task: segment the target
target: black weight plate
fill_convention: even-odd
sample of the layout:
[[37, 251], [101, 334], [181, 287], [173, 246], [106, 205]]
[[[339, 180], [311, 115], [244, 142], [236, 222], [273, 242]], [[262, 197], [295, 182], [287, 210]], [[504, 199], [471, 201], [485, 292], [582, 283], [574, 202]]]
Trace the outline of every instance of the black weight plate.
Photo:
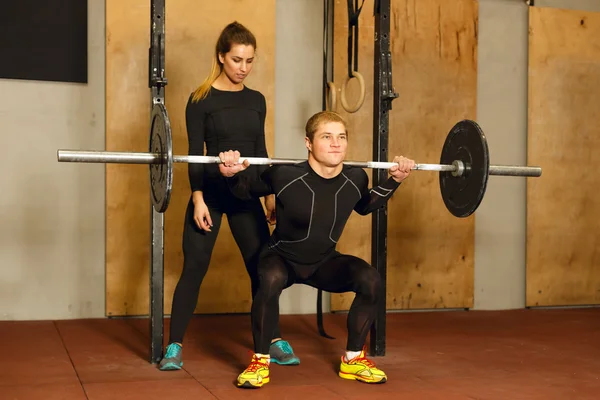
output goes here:
[[150, 173], [151, 195], [153, 205], [156, 211], [160, 213], [165, 212], [168, 207], [172, 190], [173, 166], [172, 139], [170, 121], [165, 106], [160, 103], [156, 103], [152, 109], [149, 151], [160, 155], [161, 163], [149, 164]]
[[439, 180], [442, 198], [448, 210], [455, 216], [461, 218], [468, 217], [477, 209], [481, 202], [485, 193], [489, 174], [489, 150], [484, 133], [476, 122], [469, 120], [464, 120], [457, 123], [450, 131], [446, 139], [442, 150], [440, 164], [451, 164], [456, 160], [462, 161], [466, 167], [462, 176], [453, 176], [451, 172], [440, 172]]

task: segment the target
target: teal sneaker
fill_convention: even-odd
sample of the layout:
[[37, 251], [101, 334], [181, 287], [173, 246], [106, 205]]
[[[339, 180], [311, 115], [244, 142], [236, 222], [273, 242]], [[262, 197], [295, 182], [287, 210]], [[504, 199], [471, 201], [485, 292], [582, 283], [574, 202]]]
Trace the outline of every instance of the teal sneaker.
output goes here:
[[177, 370], [181, 369], [183, 365], [182, 358], [182, 350], [181, 346], [175, 343], [172, 343], [167, 346], [165, 354], [159, 365], [159, 369], [163, 371]]
[[294, 354], [291, 345], [287, 341], [283, 340], [278, 340], [270, 345], [269, 353], [271, 358], [271, 362], [281, 365], [299, 365], [300, 361], [298, 357]]

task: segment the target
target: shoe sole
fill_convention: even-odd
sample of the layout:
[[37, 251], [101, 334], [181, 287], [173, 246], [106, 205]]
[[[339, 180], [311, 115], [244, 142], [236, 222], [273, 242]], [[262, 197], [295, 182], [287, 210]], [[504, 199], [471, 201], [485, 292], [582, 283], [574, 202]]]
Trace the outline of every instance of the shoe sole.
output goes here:
[[163, 366], [158, 368], [162, 371], [170, 371], [181, 370], [183, 364], [179, 366], [173, 363], [168, 363]]
[[278, 361], [277, 359], [271, 358], [270, 362], [276, 364], [286, 366], [295, 366], [300, 365], [300, 361], [296, 359], [291, 361], [285, 362]]
[[262, 382], [259, 384], [253, 384], [248, 380], [242, 383], [241, 384], [238, 380], [237, 386], [240, 388], [249, 389], [257, 389], [270, 382], [270, 378], [268, 376], [267, 378], [263, 378]]
[[344, 379], [351, 380], [355, 380], [363, 383], [372, 384], [382, 384], [386, 382], [387, 378], [385, 377], [380, 380], [376, 381], [372, 380], [367, 380], [354, 374], [349, 374], [341, 372], [339, 372], [339, 376]]

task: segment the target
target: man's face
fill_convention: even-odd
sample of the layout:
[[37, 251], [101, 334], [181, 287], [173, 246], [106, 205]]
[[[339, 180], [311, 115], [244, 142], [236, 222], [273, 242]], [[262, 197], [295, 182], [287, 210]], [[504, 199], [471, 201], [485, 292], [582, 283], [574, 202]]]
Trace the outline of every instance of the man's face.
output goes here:
[[307, 149], [311, 152], [311, 156], [318, 162], [324, 166], [331, 167], [336, 167], [344, 161], [347, 149], [347, 134], [344, 125], [339, 122], [326, 122], [319, 125], [311, 143], [309, 139], [305, 138]]

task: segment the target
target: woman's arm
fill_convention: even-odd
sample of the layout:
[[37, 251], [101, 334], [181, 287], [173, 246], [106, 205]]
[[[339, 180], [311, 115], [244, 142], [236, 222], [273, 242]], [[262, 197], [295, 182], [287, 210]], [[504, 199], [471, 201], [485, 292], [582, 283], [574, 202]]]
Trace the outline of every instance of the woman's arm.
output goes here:
[[[192, 99], [190, 95], [186, 108], [186, 123], [188, 142], [188, 155], [204, 155], [205, 123], [205, 118], [206, 114], [202, 102], [192, 103]], [[202, 191], [204, 184], [204, 165], [200, 163], [188, 163], [188, 176], [190, 185], [192, 192]]]

